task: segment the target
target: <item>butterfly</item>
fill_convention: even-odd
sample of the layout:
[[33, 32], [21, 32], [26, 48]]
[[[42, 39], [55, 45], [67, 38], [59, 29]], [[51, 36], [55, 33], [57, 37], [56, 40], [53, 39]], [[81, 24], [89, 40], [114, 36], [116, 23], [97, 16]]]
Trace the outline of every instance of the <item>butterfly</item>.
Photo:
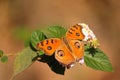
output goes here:
[[90, 37], [88, 34], [89, 30], [87, 33], [87, 29], [90, 30], [87, 27], [87, 25], [79, 23], [80, 24], [77, 24], [69, 28], [65, 35], [66, 36], [64, 36], [61, 38], [54, 38], [46, 39], [42, 41], [41, 41], [37, 44], [37, 48], [40, 50], [42, 50], [46, 53], [44, 54], [49, 56], [54, 55], [56, 60], [61, 64], [66, 67], [68, 68], [72, 68], [70, 67], [74, 66], [75, 61], [76, 62], [80, 62], [78, 63], [83, 64], [84, 62], [84, 41], [86, 41], [94, 37]]

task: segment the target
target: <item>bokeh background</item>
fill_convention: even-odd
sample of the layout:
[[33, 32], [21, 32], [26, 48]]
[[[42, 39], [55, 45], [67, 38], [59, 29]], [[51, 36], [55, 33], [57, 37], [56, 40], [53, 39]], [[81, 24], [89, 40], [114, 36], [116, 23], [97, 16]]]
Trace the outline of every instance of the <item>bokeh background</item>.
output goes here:
[[[5, 53], [16, 53], [20, 51], [24, 48], [24, 42], [21, 40], [16, 39], [13, 33], [14, 28], [15, 28], [22, 25], [23, 26], [27, 27], [29, 29], [33, 30], [37, 28], [42, 26], [46, 26], [54, 24], [58, 24], [67, 27], [69, 27], [79, 22], [83, 22], [89, 24], [90, 28], [93, 30], [99, 40], [101, 45], [101, 49], [106, 53], [110, 60], [113, 66], [114, 70], [114, 72], [107, 72], [97, 71], [87, 67], [85, 65], [81, 66], [77, 64], [72, 68], [68, 70], [66, 70], [65, 75], [59, 75], [51, 71], [47, 64], [39, 62], [36, 62], [22, 73], [17, 76], [16, 76], [15, 80], [120, 80], [120, 46], [119, 40], [120, 42], [120, 35], [119, 37], [120, 31], [120, 1], [118, 0], [0, 0], [0, 49], [4, 50]], [[14, 57], [10, 56], [12, 57], [9, 57], [9, 61], [6, 63], [0, 63], [0, 80], [9, 80], [13, 72], [13, 65]]]

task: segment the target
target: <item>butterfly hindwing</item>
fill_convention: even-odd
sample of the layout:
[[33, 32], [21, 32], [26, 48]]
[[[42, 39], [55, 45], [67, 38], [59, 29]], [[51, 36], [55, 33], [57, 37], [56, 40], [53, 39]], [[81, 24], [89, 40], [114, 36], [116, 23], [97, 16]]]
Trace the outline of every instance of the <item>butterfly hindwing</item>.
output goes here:
[[76, 40], [70, 40], [69, 43], [70, 47], [71, 45], [72, 51], [73, 53], [75, 58], [77, 59], [75, 60], [79, 60], [83, 58], [84, 56], [84, 43], [82, 41]]
[[57, 49], [55, 52], [55, 56], [56, 60], [57, 60], [61, 63], [65, 65], [71, 64], [71, 63], [75, 61], [75, 59], [73, 55], [72, 56], [71, 52], [64, 42], [62, 42], [62, 43]]
[[37, 44], [37, 47], [40, 51], [40, 49], [44, 51], [46, 55], [52, 55], [61, 43], [61, 40], [58, 38], [49, 38], [51, 39], [46, 39], [42, 41]]

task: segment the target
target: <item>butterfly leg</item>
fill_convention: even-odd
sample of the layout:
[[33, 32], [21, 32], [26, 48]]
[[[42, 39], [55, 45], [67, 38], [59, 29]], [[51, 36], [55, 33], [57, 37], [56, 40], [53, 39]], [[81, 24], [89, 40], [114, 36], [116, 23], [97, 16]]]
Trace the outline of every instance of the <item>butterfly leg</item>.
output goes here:
[[74, 63], [67, 64], [67, 65], [60, 63], [59, 64], [63, 66], [61, 67], [66, 67], [68, 69], [72, 68], [74, 65]]
[[81, 60], [80, 58], [78, 62], [82, 65], [84, 62], [84, 58], [81, 58]]
[[68, 69], [72, 68], [74, 65], [74, 63], [70, 63], [72, 64], [69, 64], [66, 66], [67, 68]]

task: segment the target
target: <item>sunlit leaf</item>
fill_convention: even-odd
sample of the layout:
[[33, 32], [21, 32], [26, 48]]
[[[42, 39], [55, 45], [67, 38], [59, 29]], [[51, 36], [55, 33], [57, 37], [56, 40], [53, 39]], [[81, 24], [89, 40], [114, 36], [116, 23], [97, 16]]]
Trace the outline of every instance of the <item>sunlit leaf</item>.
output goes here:
[[39, 56], [40, 56], [44, 55], [44, 51], [43, 50], [39, 50], [37, 51], [38, 55]]
[[[114, 71], [113, 70], [112, 66], [108, 58], [105, 53], [98, 48], [94, 49], [93, 48], [89, 49], [91, 48], [88, 49], [88, 47], [84, 49], [87, 49], [85, 50], [85, 54], [84, 59], [85, 57], [85, 62], [87, 66], [92, 68], [96, 70], [100, 70], [110, 72]], [[91, 54], [91, 52], [93, 53], [95, 54]]]
[[26, 48], [22, 51], [19, 53], [18, 54], [15, 59], [14, 64], [14, 72], [13, 77], [20, 73], [30, 66], [34, 61], [35, 60], [34, 57], [35, 59], [37, 55], [36, 54], [32, 49], [28, 47], [29, 48]]
[[34, 31], [31, 35], [31, 40], [30, 40], [32, 47], [36, 49], [36, 47], [37, 43], [41, 41], [42, 40], [46, 39], [46, 38], [43, 32], [39, 31]]
[[6, 56], [2, 56], [1, 58], [1, 62], [5, 63], [6, 62], [8, 61], [8, 57]]
[[3, 51], [1, 49], [0, 51], [0, 57], [4, 56], [3, 55]]
[[47, 28], [47, 36], [50, 37], [60, 38], [64, 36], [66, 32], [66, 29], [60, 26], [51, 26]]

